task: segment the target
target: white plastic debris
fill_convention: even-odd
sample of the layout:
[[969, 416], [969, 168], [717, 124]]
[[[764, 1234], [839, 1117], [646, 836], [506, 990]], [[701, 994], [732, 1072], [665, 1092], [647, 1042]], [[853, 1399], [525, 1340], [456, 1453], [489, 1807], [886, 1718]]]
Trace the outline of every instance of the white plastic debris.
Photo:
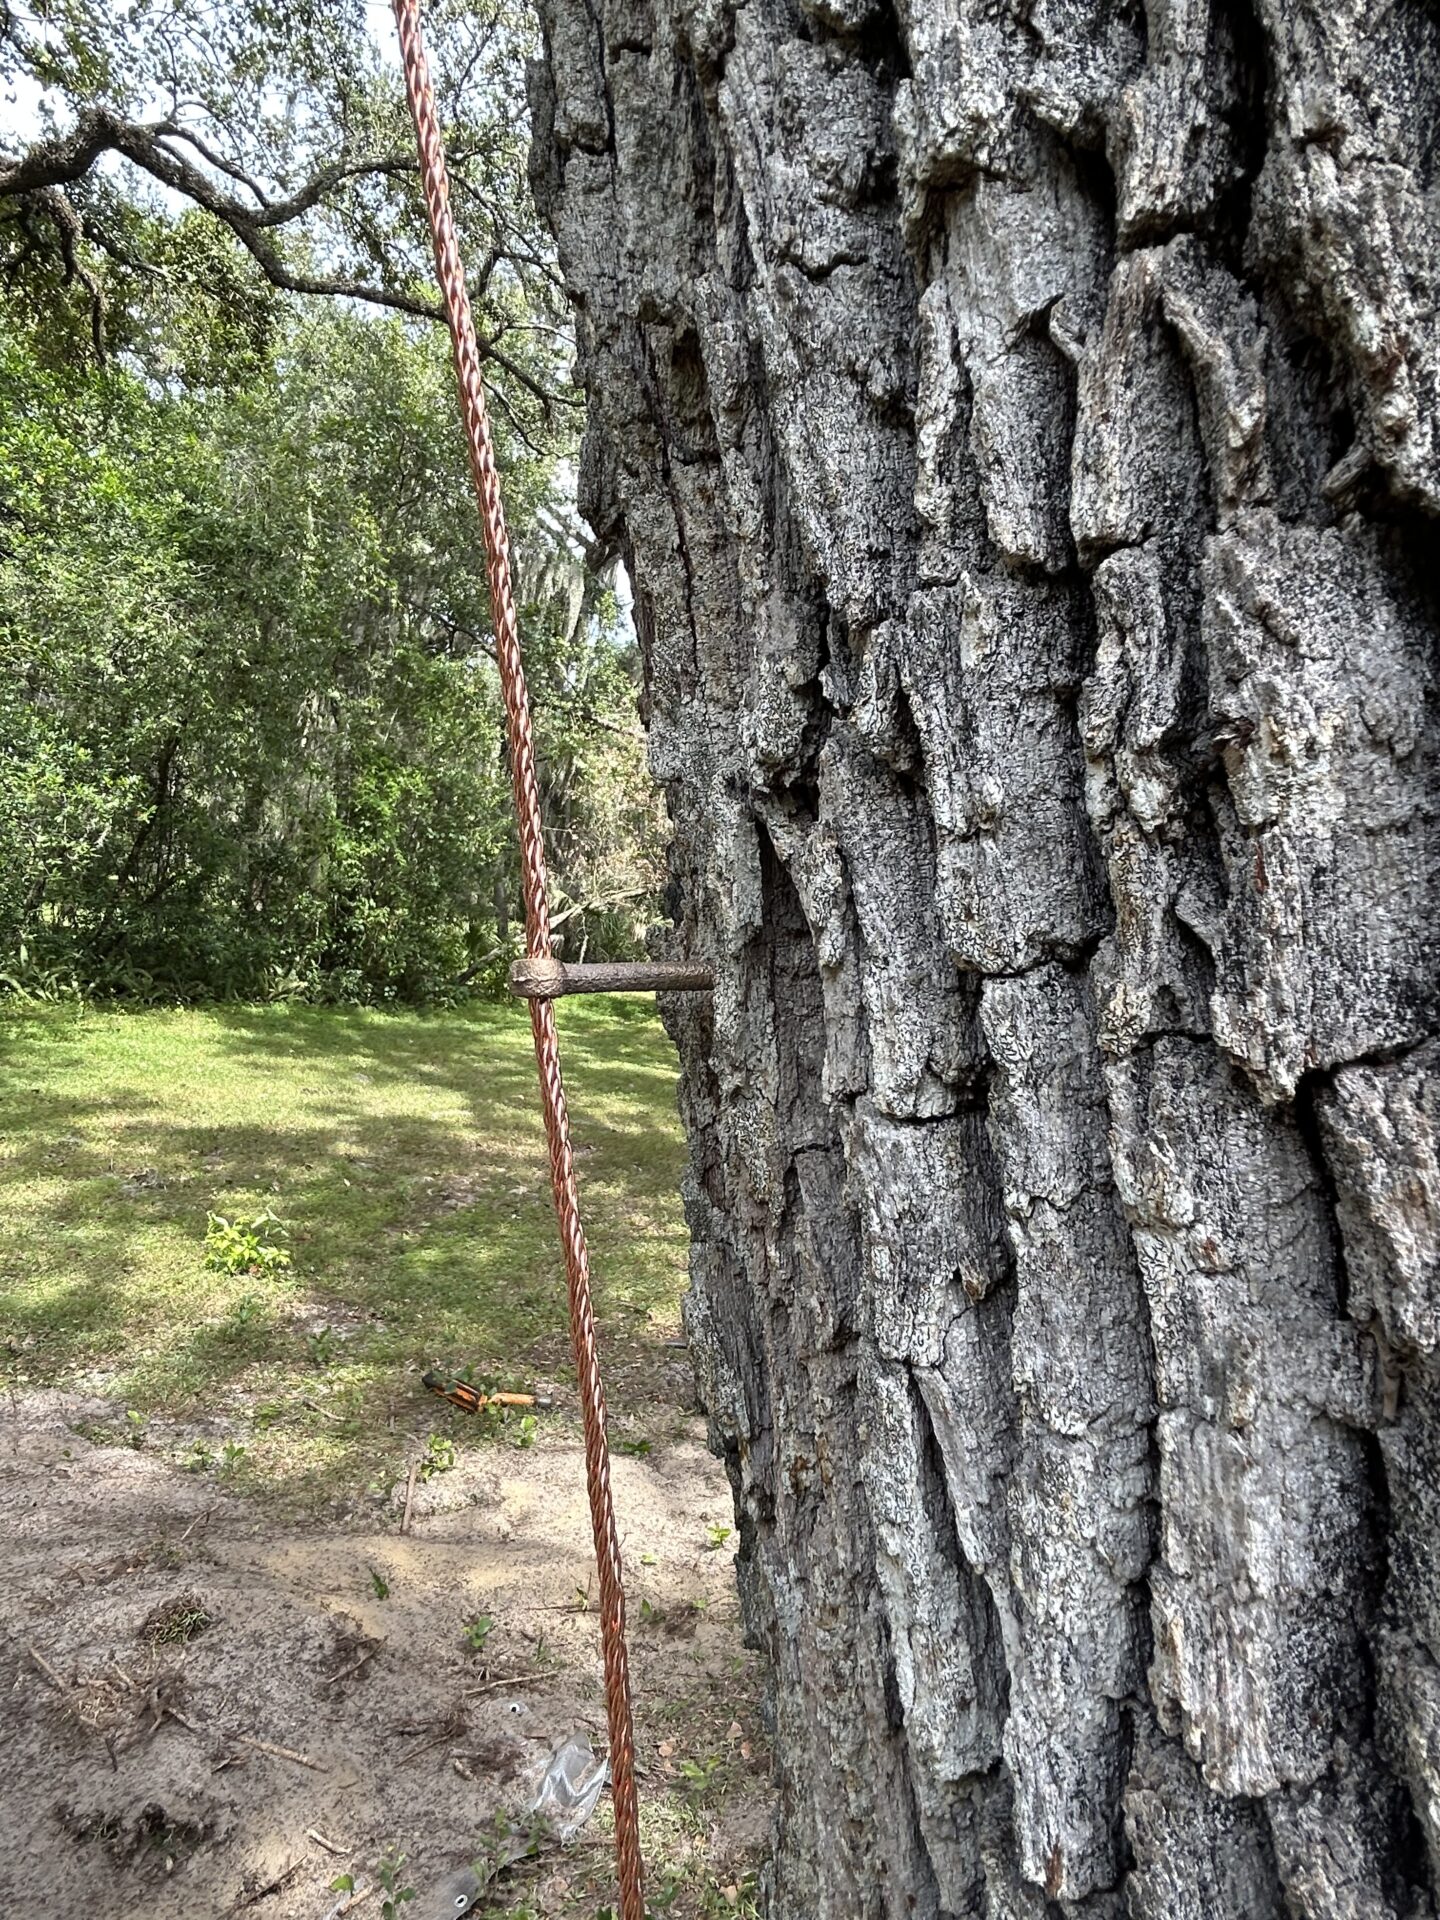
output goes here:
[[545, 1845], [571, 1843], [592, 1813], [609, 1778], [609, 1761], [596, 1757], [587, 1734], [575, 1733], [556, 1745], [548, 1758], [533, 1802], [519, 1818], [501, 1814], [474, 1861], [442, 1882], [425, 1911], [425, 1920], [455, 1920], [471, 1911], [499, 1875], [513, 1863], [539, 1851]]

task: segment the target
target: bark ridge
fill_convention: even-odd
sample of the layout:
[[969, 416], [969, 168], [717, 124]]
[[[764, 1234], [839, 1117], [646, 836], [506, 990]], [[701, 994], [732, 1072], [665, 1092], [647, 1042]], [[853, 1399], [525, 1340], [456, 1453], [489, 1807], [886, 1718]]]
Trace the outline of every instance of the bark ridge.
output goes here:
[[747, 1626], [772, 1663], [778, 1814], [765, 1900], [774, 1920], [1083, 1916], [1106, 1920], [1421, 1920], [1440, 1876], [1440, 1184], [1436, 1154], [1436, 519], [1440, 512], [1440, 13], [1422, 0], [540, 0], [546, 55], [533, 72], [534, 180], [574, 297], [589, 410], [581, 504], [635, 581], [652, 756], [673, 816], [673, 951], [714, 966], [713, 1000], [671, 1004], [690, 1142], [691, 1328], [708, 1414], [736, 1493]]

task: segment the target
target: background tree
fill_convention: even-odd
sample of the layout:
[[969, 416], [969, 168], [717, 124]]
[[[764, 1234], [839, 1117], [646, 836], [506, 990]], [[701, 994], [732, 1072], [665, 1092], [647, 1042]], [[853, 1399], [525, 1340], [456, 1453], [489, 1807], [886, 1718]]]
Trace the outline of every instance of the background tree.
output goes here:
[[[97, 987], [150, 994], [308, 992], [350, 998], [448, 995], [495, 974], [511, 944], [515, 856], [485, 579], [443, 330], [436, 325], [410, 130], [393, 62], [367, 35], [363, 10], [330, 4], [300, 9], [82, 8], [3, 17], [9, 83], [29, 78], [36, 137], [0, 164], [0, 668], [0, 972], [30, 990]], [[561, 367], [568, 341], [547, 242], [529, 205], [517, 76], [526, 44], [523, 16], [445, 22], [442, 83], [459, 153], [459, 194], [478, 277], [516, 547], [561, 929], [575, 947], [627, 952], [653, 907], [657, 824], [634, 717], [633, 651], [609, 579], [581, 537], [563, 482], [578, 415]]]
[[536, 176], [577, 305], [589, 407], [583, 509], [634, 569], [655, 765], [677, 826], [672, 879], [682, 947], [715, 959], [714, 1011], [675, 1010], [692, 1159], [693, 1343], [739, 1510], [746, 1617], [772, 1668], [779, 1802], [769, 1912], [786, 1920], [1081, 1914], [1167, 1920], [1430, 1915], [1440, 1868], [1440, 1188], [1436, 1168], [1436, 512], [1440, 505], [1435, 184], [1440, 18], [1429, 5], [1133, 0], [810, 0], [731, 7], [541, 0], [547, 58], [536, 79]]
[[[417, 174], [411, 126], [388, 35], [376, 36], [364, 0], [302, 0], [275, 6], [214, 5], [198, 0], [143, 0], [122, 10], [95, 0], [28, 6], [7, 2], [0, 12], [0, 85], [15, 99], [33, 138], [7, 136], [0, 146], [0, 266], [11, 288], [43, 306], [64, 286], [86, 305], [97, 352], [168, 317], [160, 289], [203, 291], [231, 306], [241, 288], [342, 296], [409, 314], [440, 319], [423, 222], [416, 217]], [[458, 223], [475, 264], [473, 295], [501, 405], [549, 410], [565, 401], [554, 272], [525, 188], [523, 71], [534, 28], [525, 8], [497, 0], [485, 9], [443, 7], [436, 15], [435, 94], [447, 127]]]

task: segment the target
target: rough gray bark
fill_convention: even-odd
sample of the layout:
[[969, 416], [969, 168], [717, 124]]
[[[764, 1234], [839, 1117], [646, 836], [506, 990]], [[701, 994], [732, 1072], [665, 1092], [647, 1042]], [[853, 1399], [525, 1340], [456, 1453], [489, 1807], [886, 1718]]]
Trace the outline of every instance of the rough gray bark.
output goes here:
[[713, 1009], [673, 1006], [691, 1148], [692, 1333], [714, 1436], [735, 1483], [748, 1625], [771, 1661], [779, 1812], [768, 1911], [784, 1920], [1078, 1914], [1144, 1920], [1374, 1920], [1431, 1914], [1440, 1861], [1440, 1190], [1436, 1162], [1436, 544], [1440, 531], [1440, 10], [1415, 0], [797, 0], [542, 0], [547, 57], [534, 76], [535, 178], [574, 294], [589, 407], [585, 511], [631, 566], [646, 657], [652, 758], [674, 814], [674, 951], [714, 963]]

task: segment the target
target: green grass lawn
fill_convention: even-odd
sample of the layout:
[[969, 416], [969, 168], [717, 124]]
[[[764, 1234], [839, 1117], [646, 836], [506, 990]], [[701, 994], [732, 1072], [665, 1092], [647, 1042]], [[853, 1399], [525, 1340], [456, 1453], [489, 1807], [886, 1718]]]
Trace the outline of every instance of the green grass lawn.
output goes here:
[[[451, 1418], [419, 1385], [420, 1370], [435, 1362], [513, 1383], [570, 1378], [563, 1272], [551, 1207], [528, 1018], [509, 1004], [427, 1015], [277, 1006], [129, 1012], [89, 1008], [0, 1013], [0, 1329], [10, 1384], [79, 1386], [124, 1404], [134, 1433], [212, 1419], [230, 1447], [223, 1466], [236, 1480], [304, 1501], [358, 1493], [394, 1468], [418, 1420]], [[677, 1323], [686, 1251], [678, 1194], [683, 1152], [675, 1104], [676, 1063], [650, 1002], [564, 1005], [560, 1023], [602, 1336], [620, 1358]], [[206, 1269], [207, 1214], [247, 1219], [269, 1208], [286, 1224], [292, 1267], [267, 1275]], [[214, 1464], [203, 1439], [190, 1442], [199, 1466]]]

